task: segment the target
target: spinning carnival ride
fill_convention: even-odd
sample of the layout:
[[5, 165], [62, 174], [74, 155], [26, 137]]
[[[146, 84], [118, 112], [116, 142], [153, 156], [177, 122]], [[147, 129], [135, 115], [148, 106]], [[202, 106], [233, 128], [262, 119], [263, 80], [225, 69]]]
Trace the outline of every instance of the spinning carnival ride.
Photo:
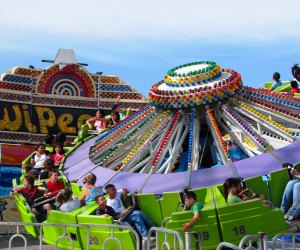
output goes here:
[[[264, 206], [259, 198], [234, 204], [227, 204], [223, 195], [222, 184], [226, 178], [234, 176], [244, 178], [245, 185], [273, 202], [276, 207], [280, 206], [282, 194], [289, 177], [286, 168], [281, 168], [300, 161], [299, 125], [300, 121], [300, 100], [288, 95], [242, 86], [241, 76], [233, 70], [221, 70], [220, 66], [213, 62], [197, 62], [176, 67], [168, 72], [164, 80], [154, 85], [150, 91], [150, 105], [141, 109], [106, 132], [90, 139], [82, 138], [81, 142], [68, 152], [66, 159], [61, 168], [69, 181], [74, 195], [81, 196], [83, 177], [92, 172], [97, 176], [96, 186], [104, 186], [109, 183], [114, 184], [118, 189], [126, 187], [131, 193], [135, 193], [141, 210], [157, 225], [162, 225], [166, 218], [170, 217], [164, 228], [179, 232], [184, 240], [182, 225], [191, 219], [193, 213], [182, 210], [182, 190], [191, 189], [197, 194], [197, 199], [204, 205], [200, 217], [191, 230], [200, 233], [202, 249], [216, 249], [220, 242], [225, 241], [238, 244], [244, 236], [264, 231], [271, 237], [288, 229], [281, 210]], [[93, 203], [66, 214], [55, 209], [50, 211], [44, 224], [67, 224], [66, 231], [58, 227], [48, 227], [44, 232], [43, 240], [47, 243], [55, 246], [55, 240], [65, 233], [74, 239], [74, 249], [98, 249], [111, 237], [111, 233], [102, 229], [92, 228], [87, 234], [86, 224], [104, 225], [113, 224], [112, 217], [106, 218], [94, 215], [98, 205]], [[35, 218], [20, 195], [14, 197], [22, 222], [35, 222]], [[135, 242], [128, 230], [120, 230], [113, 233], [126, 249], [135, 249]], [[246, 158], [235, 162], [230, 152], [232, 145], [240, 148]], [[29, 226], [25, 229], [35, 237], [40, 237], [40, 232], [35, 226]], [[70, 241], [63, 239], [57, 247], [71, 249]], [[163, 246], [168, 237], [157, 235], [157, 246]], [[261, 175], [269, 175], [270, 179], [267, 183], [261, 179]], [[83, 228], [73, 228], [72, 224], [78, 224]], [[83, 127], [77, 137], [83, 137]], [[219, 161], [223, 165], [213, 168]], [[111, 249], [116, 249], [116, 244], [112, 243]]]
[[[272, 171], [279, 169], [288, 163], [292, 164], [300, 161], [300, 152], [298, 139], [300, 134], [300, 100], [285, 94], [272, 92], [243, 86], [240, 74], [232, 70], [224, 69], [214, 62], [203, 61], [181, 65], [170, 70], [163, 80], [153, 86], [150, 91], [150, 104], [118, 124], [106, 133], [88, 141], [66, 160], [64, 167], [64, 172], [69, 180], [82, 184], [82, 178], [91, 171], [98, 176], [97, 184], [103, 186], [109, 182], [114, 183], [120, 187], [127, 186], [131, 192], [150, 193], [160, 193], [168, 191], [178, 191], [188, 188], [198, 188], [210, 186], [221, 183], [230, 176], [236, 176], [247, 178], [259, 175], [265, 175]], [[248, 158], [237, 162], [232, 161], [228, 145], [238, 146]], [[220, 161], [223, 165], [217, 168], [210, 168]]]

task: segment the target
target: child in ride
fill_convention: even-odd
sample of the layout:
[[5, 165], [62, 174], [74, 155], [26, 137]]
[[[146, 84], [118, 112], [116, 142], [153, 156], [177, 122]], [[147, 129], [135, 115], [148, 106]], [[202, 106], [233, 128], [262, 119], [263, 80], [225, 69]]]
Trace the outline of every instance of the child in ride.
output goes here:
[[291, 87], [291, 91], [290, 92], [291, 94], [298, 93], [299, 93], [298, 84], [298, 82], [294, 80], [293, 79], [290, 83]]
[[[39, 197], [39, 191], [45, 191], [47, 190], [43, 187], [35, 186], [34, 183], [34, 177], [32, 176], [25, 176], [24, 180], [23, 181], [23, 188], [18, 189], [14, 189], [11, 194], [13, 195], [18, 193], [22, 194], [25, 198], [27, 202], [30, 207], [34, 205], [34, 201]], [[49, 203], [45, 204], [41, 207], [36, 208], [32, 208], [32, 212], [36, 213], [38, 208], [40, 213], [41, 211], [43, 214], [44, 210], [48, 211], [51, 210], [51, 207]]]
[[257, 197], [257, 195], [253, 193], [251, 197], [246, 196], [246, 193], [250, 191], [248, 188], [242, 190], [241, 181], [239, 178], [229, 178], [227, 179], [226, 179], [223, 185], [224, 191], [224, 196], [227, 203], [235, 203], [240, 202], [244, 200], [248, 200]]
[[50, 179], [46, 184], [47, 188], [46, 193], [45, 195], [49, 198], [51, 198], [57, 196], [58, 192], [62, 190], [64, 187], [64, 183], [58, 179], [59, 174], [57, 170], [52, 170], [50, 173]]
[[42, 143], [38, 145], [36, 151], [32, 156], [29, 164], [22, 165], [22, 168], [25, 169], [30, 170], [31, 174], [32, 172], [34, 176], [38, 177], [38, 176], [44, 168], [44, 163], [48, 157], [48, 156], [50, 153], [49, 151], [45, 150], [45, 144]]
[[102, 195], [103, 193], [101, 187], [96, 187], [95, 185], [97, 178], [94, 174], [91, 173], [90, 175], [85, 177], [83, 181], [84, 187], [85, 185], [85, 190], [84, 190], [80, 199], [81, 205], [88, 204], [95, 200], [96, 196]]
[[274, 90], [278, 87], [282, 85], [282, 83], [280, 79], [280, 74], [277, 72], [276, 71], [273, 75], [273, 78], [274, 82], [271, 88], [271, 90]]
[[105, 195], [100, 195], [95, 198], [95, 201], [98, 205], [98, 207], [96, 211], [96, 215], [104, 215], [102, 216], [107, 217], [111, 216], [115, 219], [118, 219], [117, 213], [115, 211], [111, 206], [107, 206], [107, 202], [104, 196]]
[[197, 201], [197, 199], [196, 195], [193, 191], [189, 191], [185, 193], [184, 198], [186, 207], [193, 212], [193, 216], [191, 220], [187, 223], [183, 224], [183, 226], [182, 230], [185, 232], [189, 231], [190, 229], [195, 223], [199, 218], [201, 209], [203, 208], [203, 204]]
[[51, 158], [54, 162], [55, 166], [58, 167], [62, 160], [64, 156], [63, 147], [61, 144], [56, 144], [54, 148], [54, 152], [55, 151], [52, 155], [51, 153]]

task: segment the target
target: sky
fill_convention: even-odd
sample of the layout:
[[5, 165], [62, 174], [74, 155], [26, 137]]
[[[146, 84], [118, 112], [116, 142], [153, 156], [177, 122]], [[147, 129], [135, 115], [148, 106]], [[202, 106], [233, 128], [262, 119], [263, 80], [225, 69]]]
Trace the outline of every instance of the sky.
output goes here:
[[150, 0], [113, 0], [109, 1], [95, 0], [53, 0], [49, 1], [27, 0], [0, 1], [0, 73], [4, 73], [12, 67], [33, 65], [37, 68], [46, 68], [50, 64], [42, 63], [42, 59], [53, 60], [59, 48], [75, 50], [78, 62], [87, 63], [87, 70], [92, 73], [102, 71], [104, 75], [116, 75], [147, 97], [152, 85], [163, 79], [167, 71], [176, 66], [187, 63], [206, 60], [218, 62], [223, 68], [233, 69], [242, 75], [243, 82], [245, 86], [261, 87], [266, 81], [272, 81], [272, 76], [275, 71], [280, 72], [282, 80], [292, 80], [291, 68], [294, 63], [300, 63], [300, 17], [299, 13], [300, 5], [299, 0], [253, 0], [249, 1], [233, 0], [184, 0]]

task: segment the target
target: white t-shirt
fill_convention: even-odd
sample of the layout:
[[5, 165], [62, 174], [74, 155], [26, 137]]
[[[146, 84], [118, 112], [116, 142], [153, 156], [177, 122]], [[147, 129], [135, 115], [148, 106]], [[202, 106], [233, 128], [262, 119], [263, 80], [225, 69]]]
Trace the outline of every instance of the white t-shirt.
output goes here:
[[40, 156], [36, 155], [38, 154], [36, 153], [32, 156], [32, 160], [33, 158], [35, 162], [35, 165], [32, 167], [37, 169], [41, 168], [44, 168], [44, 162], [46, 161], [47, 155], [46, 153], [45, 153]]
[[112, 207], [115, 211], [116, 213], [120, 213], [121, 211], [125, 210], [125, 208], [122, 202], [122, 197], [121, 199], [122, 191], [117, 191], [116, 197], [114, 199], [110, 199], [108, 196], [107, 201], [107, 205]]
[[65, 203], [60, 206], [60, 210], [63, 212], [69, 212], [73, 211], [78, 208], [81, 206], [79, 205], [81, 205], [79, 200], [72, 200], [70, 201]]

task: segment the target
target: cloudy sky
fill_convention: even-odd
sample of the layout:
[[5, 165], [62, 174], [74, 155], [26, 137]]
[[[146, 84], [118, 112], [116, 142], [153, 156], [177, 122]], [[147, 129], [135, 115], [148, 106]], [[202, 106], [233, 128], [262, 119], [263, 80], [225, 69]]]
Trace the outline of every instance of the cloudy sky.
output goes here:
[[15, 66], [27, 66], [31, 64], [39, 68], [44, 68], [50, 65], [41, 63], [41, 59], [54, 59], [59, 48], [74, 49], [79, 62], [88, 63], [87, 69], [91, 72], [102, 71], [108, 75], [117, 75], [136, 89], [146, 95], [153, 84], [161, 80], [169, 69], [181, 64], [202, 60], [211, 60], [221, 64], [221, 68], [231, 68], [241, 73], [245, 85], [258, 87], [262, 86], [264, 82], [272, 80], [272, 76], [275, 71], [281, 72], [282, 80], [288, 80], [292, 78], [290, 71], [291, 66], [295, 63], [300, 63], [300, 17], [299, 13], [300, 2], [296, 0], [253, 0], [249, 1], [233, 0], [180, 0], [153, 0], [149, 1], [137, 0], [113, 0], [109, 1], [95, 0], [53, 0], [49, 1], [27, 0], [0, 1], [0, 74]]

